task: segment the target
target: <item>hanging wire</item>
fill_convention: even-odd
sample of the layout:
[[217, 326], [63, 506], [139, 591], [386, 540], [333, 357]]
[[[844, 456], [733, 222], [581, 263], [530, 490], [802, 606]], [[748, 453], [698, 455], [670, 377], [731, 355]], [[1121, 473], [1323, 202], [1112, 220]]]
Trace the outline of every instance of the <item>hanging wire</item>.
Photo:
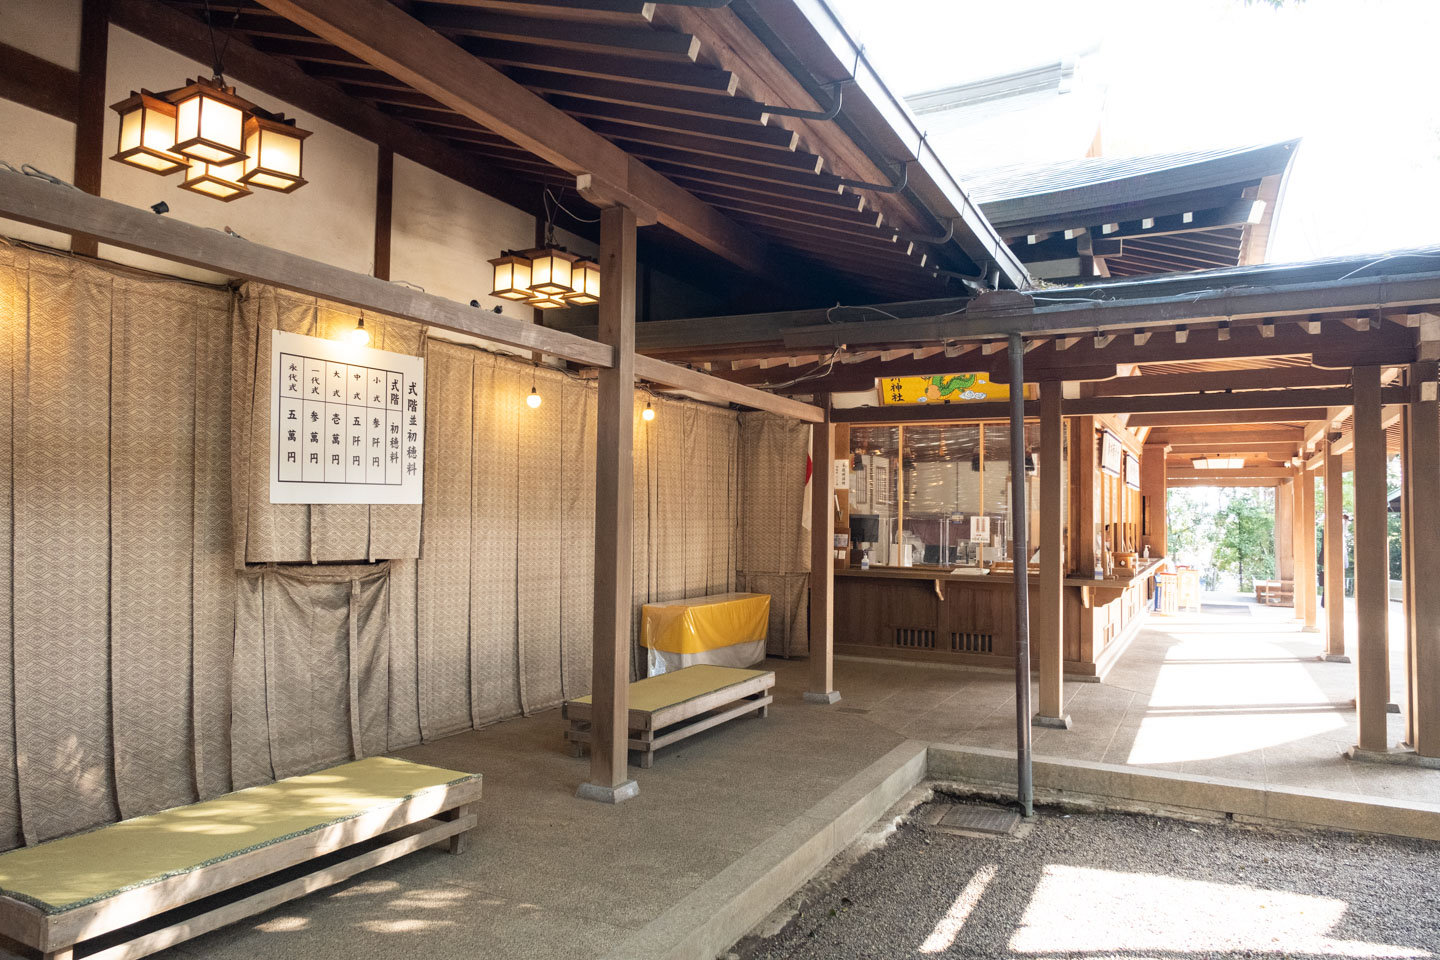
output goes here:
[[238, 0], [235, 5], [230, 25], [226, 32], [223, 45], [217, 46], [211, 8], [209, 0], [204, 0], [204, 6], [205, 20], [209, 35], [214, 60], [213, 65], [215, 77], [223, 82], [224, 73], [223, 68], [223, 58], [227, 50], [240, 16], [241, 8]]
[[[547, 219], [547, 230], [553, 232], [553, 213], [551, 205], [564, 212], [574, 220], [581, 223], [596, 223], [600, 222], [600, 217], [590, 218], [580, 217], [563, 205], [560, 198], [547, 187], [544, 191], [545, 207]], [[563, 193], [566, 188], [562, 188], [561, 197]]]

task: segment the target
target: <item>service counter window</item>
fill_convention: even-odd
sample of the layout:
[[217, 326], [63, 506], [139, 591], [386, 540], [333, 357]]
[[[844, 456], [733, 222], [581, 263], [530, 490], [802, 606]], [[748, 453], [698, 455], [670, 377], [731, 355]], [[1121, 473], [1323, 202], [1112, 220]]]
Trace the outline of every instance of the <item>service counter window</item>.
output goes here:
[[[1010, 441], [1006, 422], [971, 422], [897, 426], [866, 426], [851, 428], [851, 489], [848, 503], [853, 565], [867, 558], [872, 565], [905, 566], [974, 566], [1012, 559], [1014, 532], [1011, 493]], [[1039, 512], [1038, 452], [1039, 424], [1026, 424], [1025, 483], [1030, 509], [1030, 543], [1038, 542]], [[1066, 497], [1062, 497], [1062, 516], [1066, 509]]]

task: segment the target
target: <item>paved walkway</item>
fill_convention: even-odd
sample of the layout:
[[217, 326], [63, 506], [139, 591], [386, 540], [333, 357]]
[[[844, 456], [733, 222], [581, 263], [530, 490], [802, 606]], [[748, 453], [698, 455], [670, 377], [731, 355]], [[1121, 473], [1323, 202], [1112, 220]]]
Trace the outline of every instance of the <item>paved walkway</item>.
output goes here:
[[[427, 957], [568, 958], [619, 956], [649, 924], [753, 851], [779, 848], [808, 810], [908, 738], [1014, 749], [1013, 680], [1003, 674], [845, 659], [835, 665], [842, 702], [826, 708], [803, 703], [808, 662], [770, 661], [779, 679], [769, 720], [741, 719], [662, 751], [652, 770], [630, 769], [642, 788], [638, 798], [613, 808], [573, 798], [588, 762], [568, 756], [557, 710], [401, 751], [402, 757], [486, 775], [475, 840], [459, 857], [426, 850], [349, 882], [178, 947], [165, 955], [225, 960], [281, 958], [364, 960], [421, 952]], [[1353, 739], [1352, 666], [1318, 663], [1319, 636], [1300, 633], [1281, 611], [1251, 607], [1150, 622], [1105, 684], [1070, 684], [1067, 693], [1073, 731], [1037, 731], [1037, 753], [1407, 799], [1440, 800], [1440, 772], [1361, 766], [1340, 758]]]
[[[1440, 801], [1440, 771], [1348, 762], [1341, 754], [1355, 743], [1354, 664], [1320, 662], [1321, 635], [1302, 632], [1288, 608], [1206, 603], [1200, 613], [1170, 618], [1152, 617], [1103, 684], [1068, 683], [1065, 707], [1075, 723], [1070, 731], [1035, 729], [1036, 754], [1091, 761], [1136, 765], [1198, 775], [1407, 800]], [[836, 683], [844, 699], [836, 706], [909, 738], [1004, 749], [1014, 747], [1014, 680], [1003, 674], [843, 659], [836, 664]], [[1402, 682], [1399, 605], [1392, 603], [1392, 686], [1398, 699]], [[781, 685], [804, 684], [804, 663], [779, 663]], [[1404, 734], [1400, 716], [1390, 715], [1390, 740], [1397, 743]]]

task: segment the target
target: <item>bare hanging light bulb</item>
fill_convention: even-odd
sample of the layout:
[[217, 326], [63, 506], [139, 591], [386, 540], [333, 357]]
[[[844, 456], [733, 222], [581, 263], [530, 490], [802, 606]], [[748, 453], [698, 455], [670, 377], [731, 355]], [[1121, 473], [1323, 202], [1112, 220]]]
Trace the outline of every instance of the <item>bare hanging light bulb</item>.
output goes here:
[[368, 345], [370, 341], [370, 336], [368, 332], [365, 328], [363, 318], [359, 318], [355, 327], [349, 334], [350, 341], [353, 345], [363, 347]]
[[527, 405], [532, 409], [540, 407], [543, 401], [541, 397], [533, 385], [532, 390], [526, 399]]
[[642, 412], [642, 419], [646, 421], [653, 421], [655, 417], [655, 412], [648, 400], [646, 406]]

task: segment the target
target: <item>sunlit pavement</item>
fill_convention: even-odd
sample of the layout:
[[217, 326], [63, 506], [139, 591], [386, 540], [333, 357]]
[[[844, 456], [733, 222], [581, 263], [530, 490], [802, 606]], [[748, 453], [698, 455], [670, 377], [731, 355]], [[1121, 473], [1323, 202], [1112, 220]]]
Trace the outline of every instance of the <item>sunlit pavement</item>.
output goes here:
[[[1035, 729], [1036, 754], [1072, 759], [1141, 766], [1204, 776], [1417, 801], [1440, 802], [1440, 771], [1350, 762], [1342, 753], [1356, 743], [1355, 664], [1321, 662], [1322, 635], [1302, 631], [1289, 608], [1206, 603], [1201, 612], [1175, 617], [1152, 616], [1103, 684], [1066, 682], [1066, 710], [1075, 724], [1071, 730]], [[1014, 679], [999, 673], [842, 659], [836, 663], [836, 685], [843, 697], [838, 707], [917, 740], [1014, 749]], [[1399, 702], [1403, 681], [1400, 605], [1391, 604], [1392, 699]], [[776, 664], [782, 683], [804, 683], [804, 662]], [[1403, 739], [1403, 718], [1392, 713], [1389, 730], [1392, 745]]]

